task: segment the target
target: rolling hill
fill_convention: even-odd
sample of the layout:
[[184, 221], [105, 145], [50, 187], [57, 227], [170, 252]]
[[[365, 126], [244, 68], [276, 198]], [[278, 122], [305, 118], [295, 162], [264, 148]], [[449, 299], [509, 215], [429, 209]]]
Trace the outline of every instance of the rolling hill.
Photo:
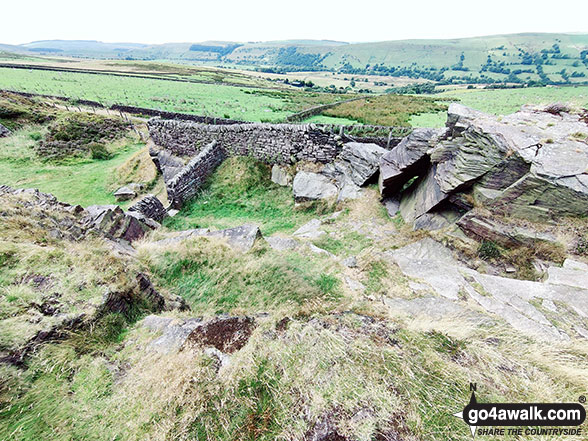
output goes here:
[[588, 77], [588, 34], [560, 34], [528, 33], [445, 40], [405, 40], [364, 43], [350, 43], [331, 41], [298, 40], [242, 43], [234, 42], [211, 41], [199, 43], [171, 43], [152, 45], [129, 43], [104, 43], [96, 41], [74, 41], [56, 40], [35, 42], [15, 47], [20, 52], [38, 55], [143, 60], [167, 60], [179, 62], [230, 65], [276, 72], [315, 71], [330, 71], [351, 74], [373, 74], [425, 79], [444, 84], [459, 83], [585, 84]]

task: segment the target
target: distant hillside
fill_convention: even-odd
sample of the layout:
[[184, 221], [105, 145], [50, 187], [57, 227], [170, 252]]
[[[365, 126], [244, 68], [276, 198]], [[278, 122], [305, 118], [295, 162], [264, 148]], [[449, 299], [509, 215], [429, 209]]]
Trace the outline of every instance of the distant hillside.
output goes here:
[[170, 43], [154, 45], [123, 43], [105, 43], [94, 41], [41, 41], [19, 46], [24, 50], [38, 54], [80, 57], [148, 60], [165, 60], [233, 65], [275, 72], [310, 71], [332, 71], [350, 74], [373, 74], [431, 80], [442, 84], [461, 83], [582, 84], [588, 82], [588, 34], [535, 34], [530, 33], [445, 40], [404, 40], [353, 44], [331, 41], [299, 40], [243, 43], [233, 42], [211, 41], [199, 43]]

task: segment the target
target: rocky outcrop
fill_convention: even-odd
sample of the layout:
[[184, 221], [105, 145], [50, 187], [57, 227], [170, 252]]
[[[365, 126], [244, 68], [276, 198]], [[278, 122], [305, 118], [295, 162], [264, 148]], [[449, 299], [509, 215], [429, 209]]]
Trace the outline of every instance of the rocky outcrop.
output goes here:
[[[547, 221], [560, 215], [585, 215], [588, 204], [588, 146], [581, 138], [580, 134], [588, 132], [588, 126], [580, 116], [563, 111], [556, 114], [539, 109], [525, 108], [514, 114], [500, 118], [482, 113], [457, 104], [452, 104], [448, 112], [447, 129], [443, 130], [418, 129], [402, 140], [398, 146], [382, 157], [380, 168], [380, 188], [383, 197], [397, 196], [412, 178], [417, 180], [400, 194], [400, 210], [405, 220], [414, 224], [421, 217], [442, 209], [453, 209], [462, 213], [468, 211], [476, 204], [487, 208], [494, 213], [537, 221]], [[461, 224], [467, 231], [481, 224], [469, 216]], [[421, 224], [430, 224], [428, 220]]]
[[380, 158], [389, 151], [375, 144], [371, 144], [352, 142], [344, 145], [338, 159], [348, 171], [347, 175], [354, 184], [359, 187], [364, 185], [378, 173]]
[[11, 133], [11, 131], [1, 124], [0, 125], [0, 138], [9, 136]]
[[[405, 275], [426, 284], [437, 296], [458, 304], [459, 308], [440, 306], [448, 301], [419, 301], [414, 306], [403, 300], [388, 301], [389, 306], [418, 314], [426, 314], [434, 318], [439, 311], [423, 309], [435, 304], [451, 314], [469, 311], [468, 315], [473, 312], [468, 309], [460, 312], [459, 309], [466, 306], [460, 300], [468, 297], [474, 301], [494, 319], [501, 319], [523, 334], [547, 341], [567, 341], [573, 336], [567, 330], [554, 326], [554, 322], [566, 322], [575, 328], [582, 328], [583, 322], [588, 316], [588, 281], [584, 275], [583, 266], [570, 262], [562, 268], [555, 267], [549, 268], [550, 276], [546, 282], [537, 282], [518, 280], [480, 273], [458, 262], [449, 249], [431, 239], [427, 238], [404, 247], [387, 253]], [[537, 303], [566, 305], [562, 308], [556, 307], [554, 311], [536, 307]]]
[[427, 153], [436, 139], [444, 134], [444, 130], [417, 128], [411, 134], [406, 137], [392, 150], [381, 157], [380, 166], [379, 183], [380, 191], [383, 197], [393, 196], [397, 194], [409, 180], [415, 176], [421, 176], [426, 172], [430, 159]]
[[155, 195], [149, 194], [144, 197], [129, 208], [128, 211], [131, 211], [140, 213], [146, 217], [151, 219], [157, 222], [161, 222], [165, 217], [167, 213], [162, 203]]
[[148, 232], [159, 227], [158, 223], [138, 212], [124, 212], [118, 205], [96, 205], [88, 207], [85, 211], [85, 215], [83, 220], [85, 228], [90, 231], [96, 231], [100, 234], [108, 238], [122, 240], [130, 243], [141, 238]]
[[557, 238], [549, 233], [535, 231], [529, 228], [505, 224], [488, 216], [484, 216], [478, 213], [473, 212], [469, 212], [459, 219], [457, 223], [464, 232], [475, 239], [492, 241], [507, 247], [519, 246], [523, 245], [528, 246], [532, 245], [538, 242], [544, 242], [553, 244], [557, 244]]

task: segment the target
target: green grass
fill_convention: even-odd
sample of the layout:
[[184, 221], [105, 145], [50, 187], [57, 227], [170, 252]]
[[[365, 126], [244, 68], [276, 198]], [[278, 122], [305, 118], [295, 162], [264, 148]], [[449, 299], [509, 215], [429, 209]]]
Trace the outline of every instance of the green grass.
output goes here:
[[195, 311], [215, 313], [230, 313], [236, 311], [258, 311], [277, 308], [281, 305], [300, 305], [311, 300], [332, 300], [337, 298], [339, 285], [337, 278], [325, 272], [317, 265], [297, 254], [283, 254], [264, 249], [257, 250], [255, 257], [237, 252], [212, 240], [198, 239], [171, 251], [157, 250], [144, 254], [143, 260], [158, 286], [184, 298]]
[[97, 101], [106, 105], [123, 104], [169, 111], [190, 113], [243, 120], [258, 121], [280, 121], [290, 114], [318, 104], [323, 104], [339, 100], [340, 96], [334, 95], [293, 91], [247, 89], [226, 85], [178, 82], [155, 79], [124, 77], [113, 75], [97, 75], [81, 73], [57, 72], [34, 70], [29, 71], [16, 69], [0, 68], [0, 89], [4, 89], [60, 96]]
[[120, 144], [113, 158], [106, 160], [98, 160], [78, 158], [59, 162], [50, 162], [44, 161], [37, 157], [33, 147], [39, 142], [37, 134], [42, 133], [46, 130], [41, 126], [30, 126], [16, 132], [10, 137], [0, 139], [0, 183], [19, 188], [37, 188], [41, 191], [54, 194], [58, 199], [64, 202], [86, 206], [96, 204], [112, 204], [116, 203], [113, 192], [111, 179], [116, 169], [125, 162], [139, 150], [144, 147], [144, 143], [137, 143], [129, 140]]
[[358, 121], [346, 118], [337, 117], [322, 115], [315, 115], [303, 121], [305, 123], [325, 124], [346, 125], [353, 125], [362, 124]]
[[367, 124], [371, 124], [387, 126], [409, 126], [411, 116], [433, 112], [437, 112], [445, 110], [447, 106], [444, 103], [432, 98], [419, 96], [411, 96], [387, 94], [373, 97], [366, 98], [362, 100], [340, 104], [323, 112], [324, 115], [352, 119]]
[[187, 204], [176, 216], [165, 221], [165, 226], [177, 230], [200, 227], [229, 228], [249, 222], [257, 224], [266, 236], [278, 231], [290, 231], [313, 217], [313, 211], [295, 207], [291, 188], [281, 187], [271, 182], [270, 167], [251, 158], [234, 157], [226, 160], [211, 177], [200, 195]]
[[[447, 90], [434, 96], [448, 101], [445, 102], [456, 102], [487, 113], [498, 115], [507, 115], [515, 112], [525, 105], [547, 105], [553, 103], [567, 103], [573, 107], [588, 108], [588, 86], [570, 86], [554, 87], [533, 87], [513, 89], [459, 89]], [[411, 116], [410, 123], [413, 127], [444, 127], [447, 117], [445, 112], [430, 112]]]
[[556, 102], [569, 103], [576, 106], [588, 108], [588, 86], [577, 86], [575, 87], [534, 87], [518, 89], [470, 89], [448, 90], [436, 96], [452, 100], [456, 100], [465, 105], [485, 112], [500, 115], [509, 114], [519, 110], [521, 106], [528, 104], [544, 105]]

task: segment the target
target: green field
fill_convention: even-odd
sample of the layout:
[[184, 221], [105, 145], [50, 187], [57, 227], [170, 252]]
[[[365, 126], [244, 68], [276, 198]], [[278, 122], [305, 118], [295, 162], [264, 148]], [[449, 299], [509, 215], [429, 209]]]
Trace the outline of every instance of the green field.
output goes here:
[[28, 71], [18, 69], [0, 68], [0, 89], [4, 89], [98, 101], [104, 104], [123, 104], [162, 110], [253, 121], [279, 121], [291, 114], [312, 106], [342, 100], [339, 96], [312, 92], [303, 93], [243, 88], [231, 86], [197, 83], [190, 83], [141, 78], [119, 77], [112, 75], [98, 75], [82, 73], [56, 72], [35, 70]]

